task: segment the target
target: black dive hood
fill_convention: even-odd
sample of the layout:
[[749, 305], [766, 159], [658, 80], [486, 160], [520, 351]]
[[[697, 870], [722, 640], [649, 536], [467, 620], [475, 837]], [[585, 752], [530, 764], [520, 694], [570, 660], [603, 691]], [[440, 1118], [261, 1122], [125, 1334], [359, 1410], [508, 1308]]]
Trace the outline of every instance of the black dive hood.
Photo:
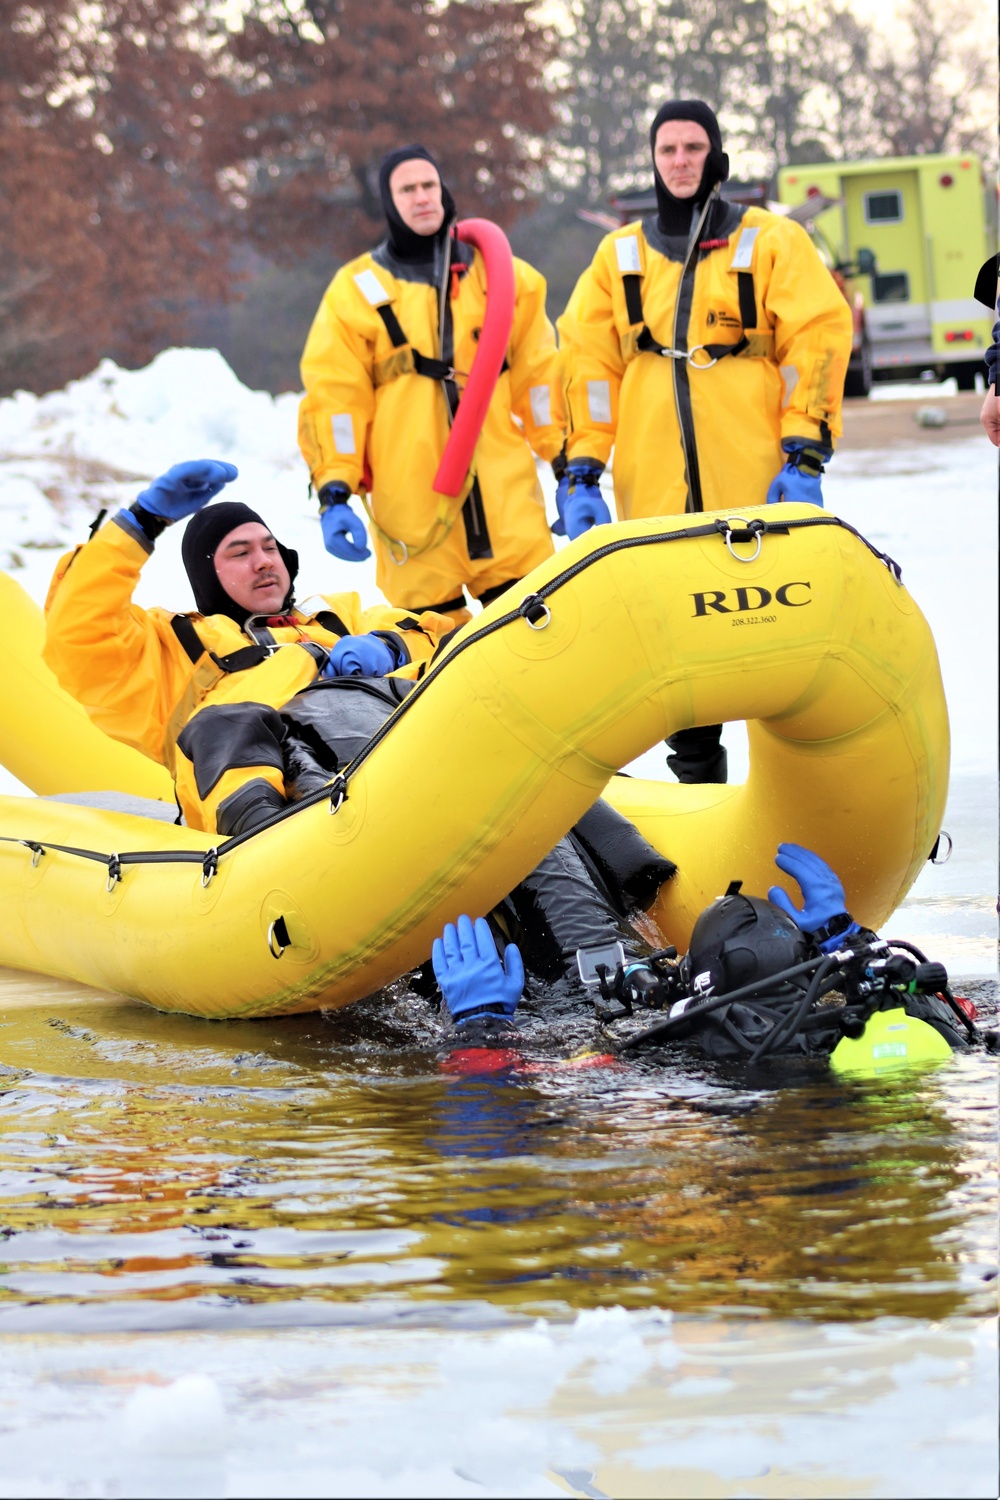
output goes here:
[[[650, 126], [650, 142], [660, 230], [667, 235], [687, 234], [691, 227], [693, 205], [700, 209], [714, 188], [729, 178], [729, 156], [723, 151], [721, 132], [715, 112], [701, 100], [677, 100], [662, 104]], [[691, 121], [701, 126], [707, 133], [710, 143], [699, 188], [692, 198], [680, 199], [669, 191], [659, 174], [655, 159], [655, 144], [659, 126], [670, 120]]]
[[[439, 165], [431, 153], [423, 145], [413, 144], [398, 148], [383, 157], [379, 169], [379, 190], [382, 207], [387, 221], [389, 247], [393, 255], [401, 261], [421, 264], [433, 262], [437, 248], [447, 236], [457, 212], [455, 203], [444, 181]], [[403, 222], [393, 201], [389, 183], [392, 172], [404, 162], [415, 159], [427, 161], [434, 166], [440, 180], [444, 216], [440, 228], [432, 235], [422, 235], [411, 229]]]
[[[232, 599], [224, 590], [215, 569], [214, 556], [224, 538], [236, 528], [250, 522], [256, 522], [270, 529], [260, 515], [242, 502], [220, 501], [208, 505], [189, 520], [182, 541], [182, 560], [200, 613], [206, 616], [221, 614], [228, 616], [242, 629], [251, 612]], [[276, 545], [290, 575], [290, 586], [282, 607], [282, 613], [291, 608], [299, 561], [297, 552], [284, 546], [275, 536]]]
[[685, 961], [687, 983], [698, 996], [720, 996], [779, 973], [809, 958], [813, 952], [809, 940], [788, 915], [768, 900], [736, 893], [727, 893], [703, 912], [696, 921]]

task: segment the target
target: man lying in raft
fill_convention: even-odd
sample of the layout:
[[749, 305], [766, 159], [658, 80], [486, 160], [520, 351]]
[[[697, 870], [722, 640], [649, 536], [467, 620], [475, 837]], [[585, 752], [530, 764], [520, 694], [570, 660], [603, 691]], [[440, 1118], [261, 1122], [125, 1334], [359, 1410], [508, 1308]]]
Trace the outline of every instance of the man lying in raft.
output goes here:
[[[758, 1062], [771, 1056], [832, 1057], [837, 1066], [881, 1070], [895, 1064], [933, 1061], [982, 1042], [997, 1051], [997, 1032], [979, 1033], [972, 1004], [951, 994], [945, 969], [905, 943], [884, 942], [849, 916], [840, 878], [817, 854], [796, 844], [781, 844], [774, 863], [800, 886], [804, 905], [799, 909], [781, 886], [772, 887], [766, 899], [740, 894], [738, 880], [698, 918], [684, 959], [672, 948], [635, 958], [598, 941], [579, 950], [579, 974], [590, 976], [599, 1020], [606, 1022], [631, 1018], [638, 1007], [662, 1011], [660, 1022], [630, 1034], [617, 1048], [620, 1053], [647, 1044], [691, 1039], [716, 1060]], [[501, 960], [489, 921], [462, 916], [433, 943], [433, 970], [454, 1026], [454, 1042], [471, 1058], [477, 1049], [500, 1049], [515, 1062], [520, 1033], [514, 1017], [526, 980], [520, 947], [508, 942]]]
[[[298, 556], [276, 539], [259, 516], [242, 503], [207, 503], [238, 475], [233, 465], [211, 461], [177, 464], [57, 567], [48, 598], [45, 657], [59, 680], [104, 731], [167, 766], [174, 774], [178, 800], [189, 826], [230, 837], [250, 830], [332, 779], [397, 707], [455, 622], [446, 616], [379, 607], [364, 610], [353, 592], [292, 603]], [[625, 943], [631, 954], [651, 951], [631, 927], [631, 915], [646, 908], [675, 869], [613, 808], [599, 801], [495, 910], [498, 929], [518, 937], [538, 992], [580, 1000], [574, 955], [585, 942]], [[181, 549], [199, 614], [139, 608], [131, 599], [143, 566], [166, 525], [190, 516]]]
[[[286, 806], [284, 726], [277, 711], [313, 681], [361, 674], [415, 679], [454, 623], [450, 617], [378, 606], [364, 609], [356, 592], [316, 597], [299, 608], [292, 602], [298, 555], [277, 540], [257, 512], [236, 501], [207, 505], [239, 472], [232, 464], [206, 460], [177, 464], [57, 566], [46, 604], [47, 630], [44, 657], [58, 679], [101, 729], [167, 767], [174, 776], [178, 801], [188, 826], [229, 837], [255, 826]], [[189, 516], [181, 553], [199, 611], [195, 614], [140, 608], [131, 599], [143, 567], [165, 527]]]

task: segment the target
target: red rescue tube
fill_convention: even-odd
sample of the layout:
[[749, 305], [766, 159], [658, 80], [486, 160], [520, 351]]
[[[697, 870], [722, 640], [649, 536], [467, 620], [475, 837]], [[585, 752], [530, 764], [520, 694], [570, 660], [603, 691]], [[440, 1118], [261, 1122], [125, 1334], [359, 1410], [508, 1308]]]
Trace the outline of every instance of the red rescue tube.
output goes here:
[[434, 481], [434, 492], [458, 498], [467, 479], [475, 449], [508, 348], [514, 316], [515, 286], [512, 251], [506, 236], [498, 226], [484, 219], [469, 219], [457, 223], [457, 238], [470, 244], [482, 254], [487, 284], [487, 297], [484, 321], [473, 362]]

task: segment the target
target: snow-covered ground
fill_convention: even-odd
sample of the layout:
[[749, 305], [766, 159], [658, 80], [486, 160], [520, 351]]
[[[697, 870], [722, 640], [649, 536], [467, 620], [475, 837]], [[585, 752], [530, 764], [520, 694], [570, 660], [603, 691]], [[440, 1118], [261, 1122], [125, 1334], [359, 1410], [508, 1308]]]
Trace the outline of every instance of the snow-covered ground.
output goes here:
[[[216, 350], [165, 351], [143, 370], [126, 373], [106, 359], [89, 377], [40, 398], [24, 393], [0, 402], [0, 562], [41, 602], [58, 552], [80, 539], [98, 509], [129, 503], [146, 481], [182, 458], [219, 457], [238, 464], [241, 478], [228, 492], [252, 505], [301, 556], [299, 595], [350, 589], [375, 600], [374, 563], [344, 564], [325, 553], [296, 442], [297, 397], [248, 391]], [[905, 581], [930, 621], [939, 648], [953, 734], [952, 792], [945, 823], [956, 844], [951, 863], [921, 875], [892, 931], [926, 946], [960, 975], [982, 975], [996, 972], [997, 454], [980, 432], [947, 445], [923, 442], [916, 427], [911, 445], [845, 453], [834, 460], [825, 483], [826, 503], [903, 565]], [[168, 534], [145, 569], [136, 599], [183, 609], [193, 606], [176, 539]], [[727, 728], [732, 780], [746, 775], [748, 746], [742, 725]], [[664, 751], [655, 748], [630, 767], [635, 774], [666, 777]], [[911, 393], [947, 403], [954, 381], [936, 387], [914, 386]], [[0, 767], [0, 792], [18, 792], [21, 786]], [[548, 470], [541, 475], [553, 500]]]

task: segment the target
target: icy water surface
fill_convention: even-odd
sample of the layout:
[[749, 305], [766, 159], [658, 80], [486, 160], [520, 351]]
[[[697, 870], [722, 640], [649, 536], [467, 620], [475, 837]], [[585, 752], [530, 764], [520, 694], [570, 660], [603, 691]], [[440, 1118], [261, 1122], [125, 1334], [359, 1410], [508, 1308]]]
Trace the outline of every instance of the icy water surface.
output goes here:
[[526, 1066], [487, 1076], [456, 1075], [442, 1065], [436, 1019], [423, 1001], [403, 994], [390, 1005], [272, 1022], [209, 1022], [165, 1016], [120, 1001], [76, 998], [71, 986], [6, 973], [0, 986], [3, 1134], [0, 1155], [3, 1230], [0, 1331], [241, 1326], [302, 1317], [323, 1321], [346, 1305], [388, 1298], [435, 1304], [481, 1302], [534, 1314], [613, 1306], [711, 1310], [734, 1308], [791, 1318], [942, 1317], [988, 1311], [993, 1291], [993, 1061], [974, 1054], [932, 1073], [844, 1084], [820, 1069], [728, 1077], [679, 1054], [673, 1061], [560, 1067], [564, 1054], [601, 1038], [583, 1017], [563, 1048], [549, 1031], [537, 1038]]
[[[665, 1060], [565, 1066], [567, 1056], [600, 1036], [583, 1016], [566, 1034], [534, 1024], [523, 1065], [476, 1077], [451, 1070], [434, 1013], [408, 992], [340, 1014], [248, 1023], [173, 1018], [68, 985], [0, 972], [0, 1495], [323, 1494], [779, 1495], [990, 1494], [995, 1410], [995, 1062], [972, 1054], [939, 1069], [846, 1084], [819, 1067], [748, 1076], [719, 1072], [680, 1052]], [[996, 1012], [992, 981], [965, 986], [987, 1012]]]

